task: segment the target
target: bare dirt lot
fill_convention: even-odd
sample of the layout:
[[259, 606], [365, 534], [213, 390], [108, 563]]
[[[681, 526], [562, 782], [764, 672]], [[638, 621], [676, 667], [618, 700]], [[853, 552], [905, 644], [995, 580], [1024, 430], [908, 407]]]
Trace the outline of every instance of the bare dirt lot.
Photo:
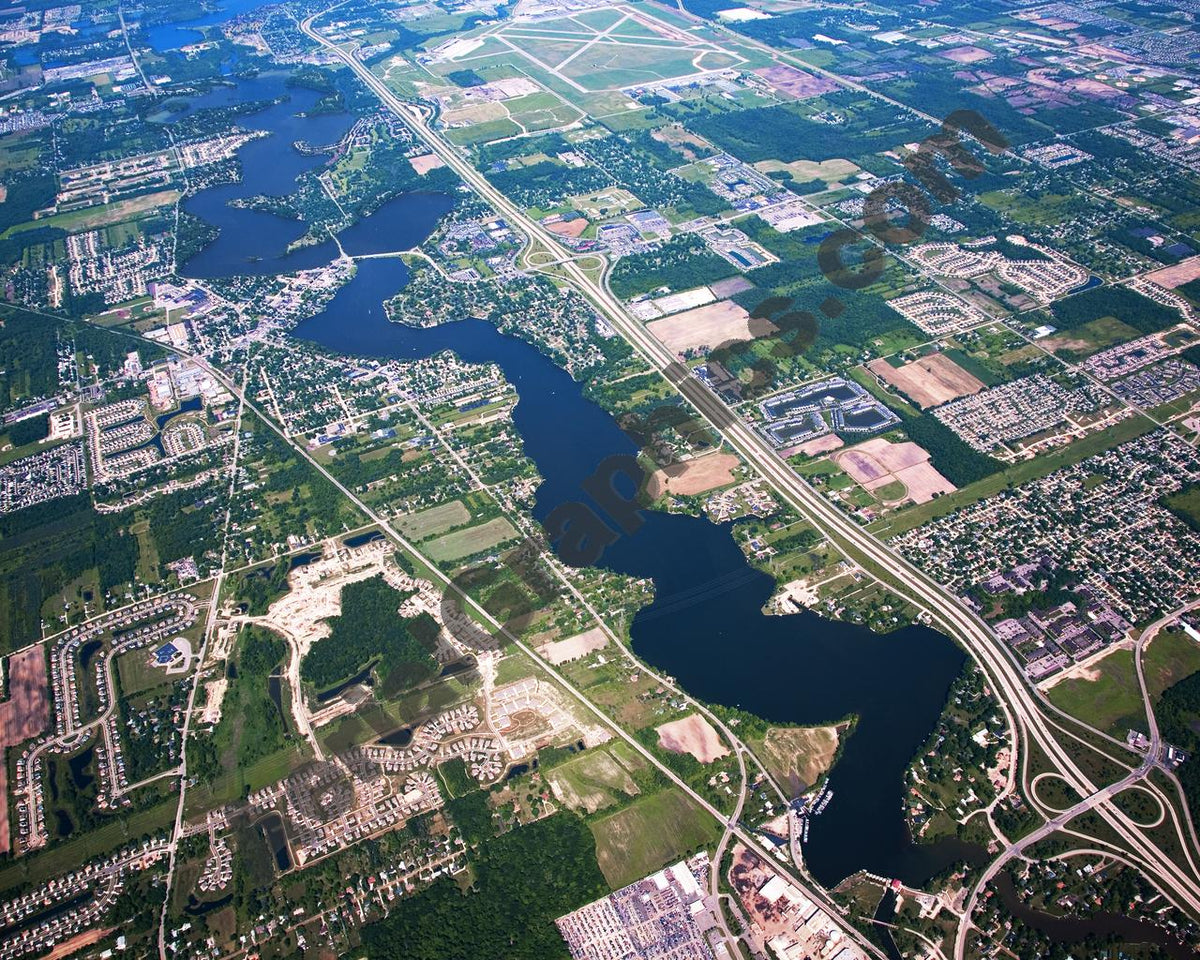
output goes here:
[[787, 65], [775, 65], [770, 67], [758, 68], [754, 72], [765, 80], [773, 89], [797, 99], [808, 99], [838, 89], [838, 84], [825, 78], [807, 73]]
[[709, 284], [709, 289], [717, 299], [724, 299], [732, 296], [737, 293], [752, 289], [754, 284], [742, 276], [734, 276]]
[[830, 433], [802, 443], [796, 448], [797, 452], [809, 456], [813, 456], [841, 448], [845, 444], [836, 434]]
[[895, 368], [885, 360], [879, 359], [869, 362], [867, 369], [901, 391], [924, 410], [963, 396], [977, 393], [985, 387], [984, 383], [942, 353], [935, 353]]
[[656, 728], [659, 738], [659, 746], [674, 753], [687, 753], [702, 763], [708, 763], [727, 755], [729, 751], [717, 732], [705, 718], [699, 714], [692, 714], [686, 717], [664, 724]]
[[657, 471], [650, 477], [649, 494], [656, 499], [666, 493], [681, 495], [697, 495], [732, 483], [735, 479], [732, 472], [739, 462], [735, 455], [715, 453], [679, 463]]
[[882, 438], [874, 438], [835, 454], [833, 459], [843, 470], [868, 491], [874, 492], [898, 481], [905, 489], [904, 495], [883, 497], [887, 503], [896, 503], [909, 499], [918, 504], [928, 502], [937, 494], [952, 492], [957, 488], [929, 464], [929, 454], [920, 446], [912, 442], [892, 443]]
[[761, 759], [781, 786], [799, 793], [813, 786], [830, 768], [836, 755], [839, 742], [839, 728], [834, 726], [790, 728], [770, 727], [758, 748]]
[[44, 955], [44, 960], [60, 960], [73, 954], [103, 939], [116, 929], [112, 927], [101, 927], [86, 931], [58, 944], [48, 953]]
[[569, 237], [578, 237], [583, 234], [589, 225], [589, 221], [583, 217], [577, 217], [570, 220], [564, 220], [551, 224], [545, 225], [548, 231], [557, 235]]
[[0, 853], [7, 853], [11, 847], [10, 825], [7, 813], [7, 762], [5, 758], [5, 748], [15, 746], [43, 731], [49, 721], [49, 692], [44, 644], [39, 644], [9, 657], [8, 665], [8, 699], [0, 705]]
[[607, 635], [597, 626], [585, 632], [566, 639], [545, 643], [537, 648], [539, 653], [552, 664], [557, 666], [563, 663], [583, 657], [589, 653], [603, 648], [608, 642]]
[[941, 56], [961, 64], [970, 64], [993, 58], [993, 54], [988, 51], [976, 46], [966, 45], [942, 52]]
[[1173, 289], [1183, 284], [1200, 277], [1200, 256], [1193, 256], [1174, 265], [1158, 270], [1146, 275], [1145, 279], [1160, 286]]
[[410, 163], [416, 173], [423, 176], [433, 170], [445, 166], [444, 161], [435, 154], [431, 153], [416, 157], [410, 159]]
[[681, 354], [688, 349], [713, 348], [728, 341], [744, 341], [752, 338], [749, 315], [745, 309], [730, 301], [720, 301], [650, 322], [647, 327], [663, 344], [674, 352]]

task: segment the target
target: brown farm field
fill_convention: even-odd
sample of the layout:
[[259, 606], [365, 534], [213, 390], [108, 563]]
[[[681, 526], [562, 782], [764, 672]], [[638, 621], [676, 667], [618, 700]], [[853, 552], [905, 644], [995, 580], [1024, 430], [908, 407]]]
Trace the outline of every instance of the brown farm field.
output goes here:
[[745, 309], [731, 301], [720, 301], [652, 321], [646, 324], [651, 333], [673, 352], [681, 354], [688, 349], [713, 348], [728, 341], [744, 341], [752, 338], [749, 315]]
[[884, 359], [873, 360], [867, 365], [867, 369], [901, 391], [923, 409], [928, 409], [965, 395], [976, 394], [985, 387], [984, 383], [942, 353], [935, 353], [895, 368]]
[[[838, 452], [831, 459], [863, 488], [871, 492], [879, 491], [881, 496], [889, 502], [898, 502], [907, 498], [918, 504], [932, 500], [936, 494], [952, 493], [956, 488], [929, 463], [929, 453], [913, 442], [892, 443], [883, 438], [877, 437]], [[905, 491], [899, 496], [885, 495], [884, 489], [895, 483], [901, 484]]]
[[1160, 286], [1174, 289], [1190, 281], [1200, 278], [1200, 256], [1193, 256], [1173, 265], [1158, 270], [1146, 275], [1146, 279]]
[[440, 157], [431, 153], [420, 156], [411, 158], [410, 163], [416, 173], [423, 176], [431, 171], [446, 165]]
[[649, 494], [656, 499], [667, 493], [679, 495], [696, 495], [730, 484], [735, 479], [732, 472], [739, 464], [738, 456], [731, 454], [714, 453], [675, 464], [658, 470], [650, 477]]
[[700, 713], [693, 713], [686, 717], [656, 727], [659, 746], [673, 753], [689, 754], [702, 763], [709, 763], [729, 754], [729, 750], [714, 727]]

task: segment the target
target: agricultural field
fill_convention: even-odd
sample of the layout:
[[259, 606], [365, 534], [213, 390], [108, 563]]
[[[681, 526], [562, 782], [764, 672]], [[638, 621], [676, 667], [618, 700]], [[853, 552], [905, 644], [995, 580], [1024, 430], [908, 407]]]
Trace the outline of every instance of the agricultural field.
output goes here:
[[618, 743], [599, 748], [593, 748], [574, 758], [553, 767], [545, 776], [554, 797], [574, 811], [592, 814], [610, 807], [627, 803], [643, 792], [633, 776], [649, 770], [647, 763], [625, 744]]
[[517, 531], [507, 519], [500, 517], [485, 523], [447, 534], [432, 541], [426, 545], [426, 550], [430, 558], [439, 563], [451, 563], [483, 552], [516, 539], [518, 535]]
[[613, 888], [624, 886], [718, 839], [720, 828], [705, 812], [676, 787], [669, 787], [655, 794], [643, 798], [615, 813], [588, 823], [596, 840], [597, 861], [606, 879]]

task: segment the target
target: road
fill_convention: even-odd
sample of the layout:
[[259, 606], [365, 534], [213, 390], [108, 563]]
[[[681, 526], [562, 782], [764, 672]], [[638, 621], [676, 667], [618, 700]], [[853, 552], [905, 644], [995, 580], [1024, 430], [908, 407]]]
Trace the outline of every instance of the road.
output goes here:
[[[187, 750], [191, 721], [195, 711], [196, 697], [201, 684], [207, 654], [218, 622], [217, 615], [226, 572], [228, 536], [237, 481], [241, 439], [241, 426], [247, 405], [244, 390], [239, 389], [233, 394], [239, 398], [226, 508], [221, 534], [221, 565], [213, 586], [201, 646], [196, 655], [195, 667], [187, 701], [181, 735], [180, 768], [187, 772]], [[172, 834], [168, 846], [168, 865], [165, 878], [163, 900], [158, 929], [158, 951], [160, 960], [167, 960], [166, 929], [179, 843], [184, 835], [184, 818], [188, 781], [186, 776], [180, 780], [178, 804]], [[242, 368], [243, 388], [249, 376], [249, 357]]]

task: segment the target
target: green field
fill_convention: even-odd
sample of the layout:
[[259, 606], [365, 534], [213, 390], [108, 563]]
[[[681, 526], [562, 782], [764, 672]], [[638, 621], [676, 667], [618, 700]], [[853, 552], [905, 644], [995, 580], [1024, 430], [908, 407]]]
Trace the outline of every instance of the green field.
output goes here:
[[1166, 505], [1173, 513], [1194, 530], [1200, 531], [1200, 483], [1186, 486], [1176, 493], [1165, 498]]
[[175, 819], [177, 800], [168, 801], [106, 824], [75, 839], [51, 847], [32, 856], [25, 856], [0, 870], [0, 891], [6, 891], [21, 883], [40, 883], [52, 877], [77, 868], [91, 859], [114, 851], [128, 843], [139, 842], [143, 836], [169, 828]]
[[[1123, 738], [1128, 729], [1146, 730], [1142, 699], [1134, 668], [1132, 650], [1116, 650], [1094, 665], [1100, 676], [1095, 680], [1073, 679], [1060, 682], [1047, 691], [1048, 698], [1061, 709], [1087, 723], [1118, 738]], [[1180, 630], [1161, 632], [1150, 641], [1143, 652], [1143, 666], [1148, 692], [1155, 704], [1165, 689], [1200, 669], [1200, 646]]]
[[0, 235], [0, 239], [6, 239], [15, 233], [34, 228], [53, 227], [65, 230], [69, 233], [96, 229], [125, 220], [143, 216], [151, 210], [174, 203], [179, 197], [178, 191], [166, 190], [133, 198], [50, 216], [34, 221], [10, 227]]
[[640, 791], [631, 774], [631, 770], [644, 769], [644, 765], [627, 746], [615, 745], [611, 748], [588, 750], [576, 758], [556, 766], [546, 775], [555, 795], [571, 809], [579, 812], [592, 813], [615, 805], [624, 798], [638, 795]]
[[1157, 703], [1163, 692], [1169, 687], [1200, 669], [1200, 646], [1181, 630], [1163, 630], [1146, 647], [1143, 654], [1143, 669], [1148, 692], [1153, 703]]
[[550, 92], [539, 92], [506, 101], [504, 105], [509, 111], [511, 118], [528, 132], [532, 132], [560, 127], [582, 118], [582, 112], [575, 107], [562, 101]]
[[1060, 223], [1079, 211], [1082, 205], [1074, 195], [1046, 193], [1034, 196], [1015, 190], [996, 190], [980, 194], [979, 199], [985, 206], [1006, 214], [1019, 224], [1049, 226]]
[[717, 50], [699, 50], [662, 45], [648, 41], [644, 43], [612, 42], [597, 43], [562, 67], [560, 72], [588, 90], [599, 91], [691, 75], [700, 71], [721, 69], [733, 66], [739, 62], [738, 58]]
[[405, 536], [413, 540], [422, 540], [428, 537], [444, 533], [454, 527], [468, 523], [471, 518], [470, 512], [459, 499], [400, 518], [396, 524]]
[[674, 786], [643, 799], [620, 811], [589, 824], [596, 840], [597, 860], [606, 879], [614, 889], [625, 886], [685, 856], [690, 852], [714, 843], [719, 839], [720, 827], [706, 812]]
[[1070, 679], [1059, 682], [1046, 692], [1050, 701], [1064, 711], [1097, 728], [1121, 739], [1129, 728], [1145, 731], [1146, 723], [1131, 650], [1123, 649], [1112, 652], [1094, 665], [1096, 679]]
[[428, 543], [426, 551], [429, 557], [439, 563], [452, 562], [479, 553], [516, 538], [519, 534], [508, 520], [501, 517], [484, 523], [448, 534]]
[[500, 118], [445, 131], [444, 135], [447, 140], [459, 146], [476, 145], [516, 136], [522, 132], [520, 127], [513, 121], [507, 118]]
[[1097, 351], [1139, 337], [1139, 331], [1113, 317], [1103, 317], [1061, 334], [1057, 334], [1042, 341], [1042, 346], [1070, 359], [1078, 359]]

